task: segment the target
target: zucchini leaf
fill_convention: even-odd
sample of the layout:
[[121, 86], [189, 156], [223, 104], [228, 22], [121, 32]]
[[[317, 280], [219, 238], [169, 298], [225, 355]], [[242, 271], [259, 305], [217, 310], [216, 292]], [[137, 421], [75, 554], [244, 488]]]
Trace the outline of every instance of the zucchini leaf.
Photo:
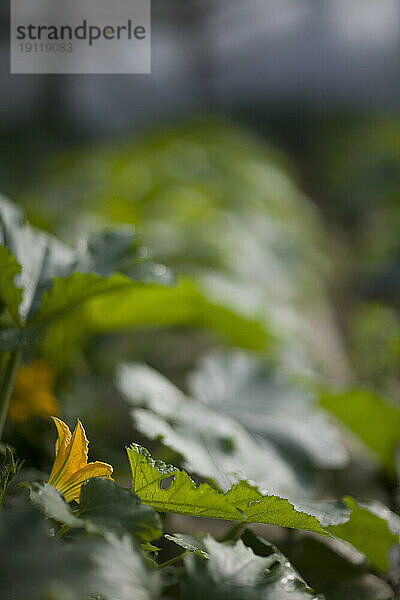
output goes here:
[[[14, 326], [3, 327], [0, 337], [0, 349], [9, 349], [20, 344], [51, 321], [62, 316], [68, 311], [80, 306], [89, 299], [111, 292], [129, 288], [136, 283], [149, 283], [164, 284], [170, 282], [170, 274], [165, 268], [142, 260], [142, 251], [136, 241], [133, 229], [125, 228], [116, 231], [95, 234], [84, 240], [78, 248], [70, 248], [51, 235], [31, 227], [25, 220], [22, 211], [0, 196], [0, 297], [7, 309]], [[15, 330], [22, 327], [27, 330], [22, 338]]]
[[234, 543], [219, 543], [208, 535], [203, 541], [207, 556], [206, 560], [197, 553], [188, 555], [184, 558], [186, 572], [182, 579], [181, 587], [183, 599], [199, 599], [222, 600], [228, 597], [237, 600], [247, 599], [252, 600], [316, 600], [324, 597], [315, 595], [312, 589], [308, 586], [282, 553], [276, 548], [249, 530], [246, 530], [240, 539]]
[[91, 559], [95, 567], [96, 583], [97, 591], [101, 592], [101, 598], [108, 600], [157, 600], [161, 594], [161, 579], [158, 572], [147, 570], [144, 558], [132, 542], [129, 536], [118, 537], [109, 532], [106, 536], [107, 544], [99, 544], [92, 554]]
[[147, 366], [136, 364], [122, 366], [117, 373], [117, 386], [127, 400], [134, 406], [133, 415], [136, 427], [150, 439], [157, 438], [184, 457], [184, 468], [214, 482], [224, 491], [240, 479], [248, 479], [271, 493], [312, 495], [312, 478], [319, 467], [337, 468], [347, 461], [347, 455], [341, 443], [339, 432], [318, 407], [313, 405], [311, 396], [301, 389], [290, 385], [284, 378], [277, 375], [263, 362], [242, 352], [220, 352], [209, 354], [202, 362], [200, 367], [189, 379], [194, 398], [188, 397], [160, 374]]
[[275, 495], [264, 495], [254, 486], [243, 480], [235, 484], [223, 494], [203, 482], [198, 487], [185, 471], [181, 471], [175, 467], [153, 459], [146, 449], [133, 443], [127, 450], [133, 477], [132, 491], [146, 504], [162, 512], [169, 512], [200, 517], [248, 522], [264, 523], [316, 532], [322, 535], [328, 535], [325, 528], [331, 525], [344, 523], [348, 520], [350, 512], [343, 503], [313, 503], [303, 511], [301, 505]]
[[127, 450], [132, 472], [132, 490], [146, 504], [161, 512], [169, 512], [198, 517], [262, 523], [311, 531], [324, 536], [333, 535], [348, 542], [361, 551], [375, 568], [384, 571], [388, 570], [388, 551], [399, 542], [399, 532], [398, 517], [385, 507], [358, 503], [352, 498], [346, 497], [343, 502], [317, 502], [313, 501], [301, 502], [263, 493], [246, 481], [240, 481], [223, 494], [204, 483], [197, 486], [187, 473], [163, 462], [153, 460], [146, 449], [134, 443]]
[[189, 389], [192, 395], [210, 408], [235, 419], [240, 423], [254, 436], [273, 443], [287, 455], [290, 455], [291, 461], [300, 464], [309, 463], [318, 468], [342, 468], [346, 463], [348, 458], [337, 428], [330, 422], [325, 413], [316, 406], [311, 393], [291, 383], [288, 377], [254, 356], [240, 351], [226, 351], [218, 350], [210, 353], [202, 358], [197, 369], [189, 376]]
[[149, 542], [160, 537], [162, 531], [160, 518], [153, 509], [141, 503], [138, 497], [127, 490], [118, 486], [112, 481], [102, 478], [91, 478], [82, 485], [79, 507], [77, 511], [72, 511], [70, 505], [66, 503], [56, 488], [48, 484], [33, 484], [30, 495], [32, 502], [40, 507], [47, 517], [73, 528], [84, 528], [90, 533], [111, 533], [117, 536], [130, 535], [133, 540], [139, 540], [143, 542]]
[[150, 439], [157, 438], [184, 457], [184, 468], [214, 482], [221, 490], [226, 490], [234, 483], [241, 479], [249, 479], [257, 485], [270, 491], [285, 495], [302, 490], [303, 495], [309, 495], [309, 488], [274, 445], [265, 440], [261, 442], [232, 417], [223, 414], [194, 399], [190, 399], [160, 374], [146, 366], [138, 364], [122, 367], [119, 371], [117, 382], [118, 388], [131, 403], [145, 405], [145, 409], [135, 407], [132, 414], [137, 428]]

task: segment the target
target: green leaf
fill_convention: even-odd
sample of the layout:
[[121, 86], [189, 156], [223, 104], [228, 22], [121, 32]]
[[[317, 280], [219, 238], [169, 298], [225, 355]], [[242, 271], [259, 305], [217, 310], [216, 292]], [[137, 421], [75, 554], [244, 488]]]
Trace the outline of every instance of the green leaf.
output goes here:
[[1, 510], [0, 515], [0, 545], [2, 549], [0, 556], [0, 600], [42, 600], [49, 598], [56, 598], [62, 600], [81, 600], [91, 592], [91, 578], [93, 571], [90, 561], [90, 547], [86, 544], [75, 543], [71, 545], [57, 543], [49, 534], [48, 527], [43, 517], [35, 507], [31, 506], [22, 510]]
[[95, 565], [97, 574], [96, 581], [97, 588], [104, 600], [151, 600], [155, 600], [160, 597], [161, 583], [158, 572], [151, 572], [147, 569], [141, 553], [135, 548], [130, 537], [126, 535], [121, 539], [112, 534], [106, 534], [107, 544], [100, 545], [92, 554], [92, 561]]
[[133, 540], [139, 540], [143, 542], [149, 542], [160, 537], [162, 530], [160, 518], [156, 512], [151, 508], [142, 504], [137, 496], [133, 495], [130, 491], [118, 486], [112, 481], [102, 478], [91, 478], [82, 485], [80, 498], [79, 509], [73, 512], [56, 488], [47, 484], [33, 484], [30, 495], [32, 501], [41, 507], [46, 516], [70, 527], [77, 528], [84, 528], [91, 533], [100, 533], [104, 534], [108, 532], [121, 537], [129, 534]]
[[106, 297], [93, 300], [88, 307], [86, 315], [91, 329], [99, 333], [145, 325], [151, 327], [172, 326], [199, 326], [217, 332], [237, 346], [258, 350], [264, 350], [270, 341], [267, 332], [256, 319], [242, 316], [220, 304], [209, 301], [190, 280], [182, 278], [176, 288], [156, 287], [145, 289], [129, 290], [117, 296], [113, 294]]
[[85, 526], [85, 522], [74, 515], [69, 504], [66, 503], [61, 493], [53, 486], [46, 483], [42, 484], [34, 483], [31, 488], [30, 495], [31, 501], [40, 507], [47, 517], [73, 528], [81, 528]]
[[355, 434], [377, 455], [383, 466], [393, 477], [396, 473], [395, 458], [395, 448], [400, 442], [400, 412], [395, 406], [391, 406], [376, 394], [366, 389], [355, 389], [344, 392], [333, 393], [328, 391], [321, 392], [320, 405], [331, 412]]
[[160, 461], [154, 461], [146, 449], [136, 444], [127, 449], [133, 477], [132, 490], [143, 502], [161, 512], [169, 512], [200, 517], [248, 522], [255, 522], [271, 524], [317, 532], [323, 535], [328, 535], [326, 529], [330, 525], [342, 523], [348, 520], [350, 512], [342, 503], [311, 503], [307, 506], [273, 495], [264, 495], [246, 481], [241, 481], [223, 494], [204, 483], [197, 487], [187, 473]]
[[134, 444], [127, 450], [133, 476], [132, 491], [140, 497], [143, 502], [161, 512], [169, 512], [192, 516], [246, 522], [256, 522], [312, 531], [324, 536], [333, 535], [348, 542], [365, 555], [371, 565], [382, 571], [388, 571], [388, 552], [399, 540], [399, 518], [383, 505], [359, 503], [347, 496], [343, 502], [296, 501], [262, 493], [246, 481], [241, 481], [224, 493], [219, 492], [206, 484], [196, 485], [186, 472], [152, 459], [148, 451], [140, 446]]
[[302, 463], [309, 461], [317, 467], [332, 468], [341, 468], [347, 463], [347, 456], [337, 430], [328, 420], [323, 412], [316, 407], [312, 395], [300, 387], [295, 387], [284, 374], [278, 372], [259, 359], [240, 351], [214, 351], [202, 358], [197, 369], [189, 378], [189, 388], [193, 396], [211, 408], [236, 419], [254, 436], [258, 436], [275, 444], [295, 461]]
[[84, 539], [80, 536], [67, 543], [59, 542], [49, 535], [48, 527], [44, 519], [33, 506], [23, 510], [0, 511], [0, 543], [3, 550], [0, 554], [0, 600], [41, 600], [53, 598], [60, 600], [78, 600], [99, 595], [106, 600], [132, 600], [133, 589], [135, 600], [155, 600], [159, 597], [160, 583], [158, 574], [148, 570], [141, 552], [137, 549], [129, 535], [125, 535], [121, 538], [109, 532], [104, 534], [104, 539]]
[[206, 549], [203, 543], [198, 541], [195, 537], [187, 534], [172, 534], [174, 535], [165, 534], [164, 537], [178, 545], [188, 551], [199, 554], [201, 556], [207, 558], [208, 556]]
[[188, 327], [195, 326], [218, 332], [223, 338], [231, 339], [236, 345], [258, 349], [264, 349], [268, 342], [265, 331], [254, 321], [240, 317], [221, 306], [210, 304], [196, 289], [194, 285], [186, 280], [181, 280], [175, 287], [138, 284], [90, 299], [83, 306], [66, 314], [63, 318], [52, 322], [44, 337], [41, 350], [48, 360], [53, 361], [56, 368], [66, 364], [83, 348], [92, 335], [107, 333], [119, 330], [141, 328], [158, 328], [174, 326]]
[[53, 280], [52, 288], [44, 294], [39, 311], [34, 317], [33, 322], [38, 323], [59, 317], [66, 311], [77, 307], [86, 301], [93, 297], [118, 290], [122, 290], [132, 286], [132, 282], [128, 277], [119, 274], [115, 274], [108, 277], [90, 274], [75, 273], [64, 279], [57, 279]]
[[351, 519], [347, 523], [331, 527], [330, 529], [331, 533], [344, 540], [349, 542], [356, 548], [364, 554], [372, 566], [381, 571], [386, 572], [388, 569], [388, 553], [393, 546], [399, 544], [400, 528], [400, 517], [391, 512], [388, 508], [377, 502], [371, 503], [357, 503], [352, 497], [347, 497], [343, 499], [351, 512]]
[[138, 538], [144, 542], [149, 542], [160, 537], [162, 532], [161, 522], [157, 513], [151, 508], [142, 504], [139, 499], [129, 491], [116, 485], [113, 481], [102, 478], [93, 478], [82, 484], [78, 514], [101, 532], [110, 532], [121, 537], [124, 534], [128, 534], [134, 539]]
[[[284, 600], [287, 594], [288, 599], [317, 598], [313, 591], [306, 583], [294, 567], [290, 563], [286, 557], [277, 548], [255, 533], [251, 529], [246, 529], [241, 536], [241, 539], [246, 546], [252, 549], [255, 554], [259, 556], [268, 557], [271, 565], [267, 578], [265, 600]], [[318, 595], [318, 599], [323, 600], [323, 596]]]
[[[6, 247], [14, 257], [14, 263], [3, 249], [0, 258], [6, 269], [0, 281], [5, 289], [5, 297], [2, 296], [15, 320], [19, 319], [24, 324], [32, 322], [41, 324], [62, 315], [66, 311], [77, 307], [89, 299], [99, 295], [131, 287], [134, 282], [168, 283], [170, 279], [168, 271], [163, 267], [143, 262], [142, 251], [138, 246], [132, 229], [124, 228], [117, 231], [96, 234], [83, 241], [80, 247], [74, 250], [50, 235], [35, 229], [27, 224], [21, 211], [6, 200], [0, 198], [0, 247]], [[13, 283], [22, 289], [11, 290]]]
[[283, 555], [273, 546], [269, 544], [248, 530], [236, 543], [219, 543], [208, 535], [203, 541], [208, 555], [208, 560], [194, 554], [184, 557], [186, 572], [183, 577], [181, 586], [183, 599], [198, 599], [209, 598], [213, 600], [222, 600], [229, 597], [235, 600], [247, 599], [252, 600], [291, 600], [316, 599], [317, 597]]
[[139, 430], [151, 439], [160, 438], [165, 444], [184, 456], [184, 468], [216, 483], [224, 491], [240, 479], [248, 479], [269, 492], [283, 494], [298, 493], [303, 486], [296, 472], [280, 454], [276, 447], [265, 440], [261, 442], [232, 417], [223, 415], [197, 400], [190, 399], [160, 374], [145, 366], [137, 364], [120, 368], [117, 378], [117, 383], [120, 390], [129, 401], [135, 405], [140, 404], [146, 406], [147, 410], [136, 408], [133, 413], [135, 423]]

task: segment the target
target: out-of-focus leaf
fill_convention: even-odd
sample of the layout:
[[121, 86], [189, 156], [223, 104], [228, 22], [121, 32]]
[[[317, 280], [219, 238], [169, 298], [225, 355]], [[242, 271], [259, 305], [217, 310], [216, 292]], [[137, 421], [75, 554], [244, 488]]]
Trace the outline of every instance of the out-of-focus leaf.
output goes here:
[[366, 389], [354, 389], [349, 391], [334, 393], [327, 391], [321, 392], [320, 405], [332, 413], [364, 442], [377, 456], [386, 470], [395, 477], [396, 472], [395, 463], [395, 450], [400, 441], [400, 411], [395, 407], [390, 405], [377, 395]]
[[[33, 328], [63, 315], [66, 311], [81, 305], [90, 298], [114, 291], [132, 287], [133, 282], [151, 283], [165, 283], [169, 281], [169, 272], [164, 268], [143, 262], [133, 231], [126, 228], [114, 232], [97, 234], [84, 241], [80, 249], [71, 249], [49, 234], [36, 230], [27, 224], [21, 211], [9, 202], [0, 197], [0, 263], [4, 268], [1, 273], [2, 298], [15, 322], [25, 325], [32, 324]], [[10, 334], [4, 345], [10, 348]]]
[[169, 326], [197, 326], [216, 331], [236, 345], [242, 347], [258, 350], [264, 350], [269, 341], [269, 334], [257, 320], [241, 316], [234, 311], [228, 309], [221, 304], [211, 302], [189, 281], [183, 278], [177, 287], [169, 288], [164, 287], [140, 288], [116, 296], [112, 294], [104, 298], [94, 300], [87, 306], [86, 317], [90, 328], [94, 331], [100, 333], [143, 325], [152, 327]]
[[157, 572], [151, 572], [147, 569], [142, 556], [134, 546], [129, 536], [119, 538], [113, 534], [106, 534], [107, 544], [100, 545], [92, 554], [92, 561], [96, 568], [96, 584], [97, 590], [105, 600], [151, 600], [155, 600], [160, 597], [161, 583]]
[[102, 478], [92, 478], [83, 484], [81, 490], [79, 509], [73, 512], [60, 493], [53, 486], [46, 484], [34, 484], [31, 493], [31, 500], [42, 508], [46, 516], [70, 527], [86, 528], [89, 533], [99, 532], [104, 533], [109, 532], [120, 537], [124, 535], [130, 535], [132, 539], [147, 542], [160, 537], [162, 531], [160, 519], [157, 513], [151, 508], [142, 504], [138, 498], [128, 490], [119, 487], [113, 481]]
[[190, 376], [189, 383], [193, 396], [211, 408], [235, 418], [252, 434], [275, 443], [295, 460], [300, 459], [307, 460], [319, 467], [332, 468], [343, 467], [348, 458], [337, 430], [328, 420], [322, 411], [317, 409], [310, 394], [293, 385], [281, 374], [275, 372], [264, 363], [241, 352], [229, 352], [215, 351], [202, 359], [198, 369]]
[[208, 557], [206, 549], [203, 543], [199, 541], [194, 537], [187, 534], [181, 534], [177, 533], [172, 535], [166, 534], [164, 537], [169, 540], [188, 551], [196, 553], [206, 558]]
[[317, 597], [286, 559], [277, 549], [247, 530], [242, 538], [234, 543], [219, 543], [209, 536], [205, 538], [204, 543], [208, 557], [207, 561], [196, 554], [187, 555], [184, 559], [186, 570], [181, 586], [183, 598], [222, 600], [228, 597], [237, 600], [247, 599], [252, 600], [290, 600], [317, 599]]
[[343, 499], [351, 511], [351, 520], [347, 523], [331, 527], [330, 530], [333, 534], [342, 539], [349, 542], [357, 549], [363, 553], [371, 564], [377, 569], [384, 572], [388, 570], [388, 553], [394, 545], [399, 545], [400, 539], [400, 517], [393, 513], [386, 507], [377, 502], [371, 503], [357, 503], [352, 497], [347, 497]]
[[160, 438], [165, 445], [172, 448], [184, 457], [184, 468], [214, 482], [224, 491], [240, 479], [248, 479], [269, 493], [288, 494], [299, 494], [301, 489], [305, 496], [309, 491], [299, 478], [296, 472], [280, 454], [275, 446], [265, 440], [261, 443], [238, 422], [233, 417], [224, 415], [198, 401], [186, 397], [183, 393], [157, 372], [143, 365], [133, 365], [120, 368], [118, 379], [118, 386], [126, 398], [136, 405], [140, 403], [148, 409], [137, 408], [132, 412], [136, 426], [149, 438]]
[[[326, 529], [333, 524], [345, 523], [349, 518], [350, 511], [341, 503], [318, 502], [305, 504], [292, 501], [273, 495], [264, 495], [246, 481], [241, 481], [224, 493], [218, 491], [203, 483], [197, 487], [187, 473], [160, 461], [154, 461], [146, 449], [134, 444], [127, 450], [133, 477], [132, 490], [145, 503], [162, 512], [169, 512], [200, 517], [248, 522], [259, 522], [312, 531], [328, 536]], [[162, 482], [167, 482], [164, 488]]]
[[291, 561], [302, 574], [307, 582], [315, 589], [323, 593], [327, 600], [393, 600], [393, 590], [385, 581], [368, 572], [364, 565], [354, 564], [334, 551], [324, 542], [309, 537], [305, 537], [292, 544], [286, 544], [283, 550]]
[[22, 600], [41, 600], [54, 597], [58, 600], [82, 600], [90, 591], [90, 575], [93, 573], [87, 546], [76, 543], [73, 547], [58, 543], [50, 537], [44, 519], [34, 507], [23, 510], [1, 510], [0, 515], [0, 543], [2, 550], [0, 554], [0, 600], [7, 600], [15, 599]]
[[42, 509], [46, 516], [70, 527], [76, 528], [85, 527], [85, 522], [74, 515], [70, 506], [65, 501], [61, 493], [53, 486], [46, 483], [44, 484], [33, 484], [30, 494], [30, 497], [33, 503], [37, 505]]
[[91, 525], [103, 532], [107, 531], [119, 536], [128, 534], [134, 539], [138, 538], [144, 542], [149, 542], [160, 537], [162, 530], [161, 522], [157, 513], [151, 508], [142, 504], [137, 496], [133, 495], [130, 491], [118, 486], [112, 481], [102, 478], [92, 478], [82, 485], [78, 515], [85, 520], [89, 520]]
[[[208, 304], [219, 306], [240, 318], [257, 324], [285, 350], [289, 348], [296, 369], [319, 370], [338, 378], [348, 374], [347, 363], [327, 299], [325, 279], [329, 272], [325, 235], [317, 210], [299, 190], [287, 164], [264, 142], [231, 123], [216, 119], [202, 119], [180, 127], [175, 126], [119, 147], [97, 147], [74, 153], [50, 166], [51, 177], [44, 175], [39, 202], [31, 197], [30, 211], [42, 212], [42, 217], [55, 228], [59, 226], [76, 230], [76, 213], [95, 213], [97, 220], [131, 223], [139, 227], [145, 244], [153, 250], [158, 260], [166, 263], [191, 280]], [[239, 341], [240, 332], [237, 328], [235, 346], [252, 347], [250, 336], [242, 334], [245, 341]], [[193, 324], [202, 319], [197, 312]], [[69, 211], [64, 209], [68, 197]]]

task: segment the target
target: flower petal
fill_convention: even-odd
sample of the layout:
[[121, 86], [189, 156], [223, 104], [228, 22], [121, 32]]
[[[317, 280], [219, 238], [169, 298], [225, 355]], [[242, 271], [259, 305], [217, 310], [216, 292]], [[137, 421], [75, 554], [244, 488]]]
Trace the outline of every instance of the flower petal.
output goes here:
[[59, 469], [51, 480], [49, 478], [49, 483], [56, 486], [60, 491], [63, 486], [65, 481], [73, 474], [87, 464], [88, 446], [88, 441], [83, 426], [79, 420], [72, 435], [72, 437], [67, 447], [64, 459]]
[[57, 429], [58, 434], [58, 438], [55, 445], [55, 459], [51, 473], [49, 479], [50, 484], [54, 481], [65, 462], [69, 446], [72, 436], [71, 432], [68, 426], [61, 420], [56, 417], [52, 417]]
[[66, 502], [70, 502], [73, 500], [79, 501], [80, 489], [83, 483], [88, 479], [95, 477], [102, 477], [110, 479], [113, 472], [113, 467], [109, 464], [98, 461], [88, 464], [71, 475], [68, 480], [63, 480], [62, 484], [57, 486], [58, 488], [64, 495]]

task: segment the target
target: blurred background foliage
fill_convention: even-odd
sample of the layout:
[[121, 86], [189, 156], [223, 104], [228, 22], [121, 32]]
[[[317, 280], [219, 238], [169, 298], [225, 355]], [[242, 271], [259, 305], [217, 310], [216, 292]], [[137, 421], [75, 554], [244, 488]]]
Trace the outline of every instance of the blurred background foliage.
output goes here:
[[[397, 301], [396, 196], [398, 156], [393, 133], [394, 122], [332, 117], [315, 144], [294, 145], [281, 127], [281, 152], [250, 128], [216, 116], [173, 124], [126, 142], [78, 146], [54, 157], [46, 154], [34, 172], [18, 183], [17, 197], [32, 221], [74, 244], [85, 234], [113, 225], [135, 225], [142, 245], [138, 252], [172, 269], [177, 279], [171, 287], [146, 286], [91, 300], [51, 326], [35, 351], [49, 364], [57, 379], [56, 390], [64, 414], [72, 419], [78, 414], [100, 430], [98, 447], [126, 471], [118, 450], [121, 433], [128, 444], [134, 435], [124, 416], [127, 409], [112, 383], [117, 364], [132, 360], [149, 363], [185, 390], [188, 374], [212, 348], [240, 348], [263, 358], [270, 371], [254, 397], [286, 406], [288, 428], [305, 394], [333, 414], [342, 431], [342, 441], [352, 459], [324, 464], [323, 439], [314, 443], [312, 461], [301, 459], [299, 439], [279, 443], [285, 462], [312, 483], [313, 494], [362, 493], [386, 500], [396, 472], [394, 449], [399, 440], [399, 389], [400, 329]], [[275, 374], [292, 382], [293, 391], [276, 391]], [[322, 190], [314, 204], [300, 189]], [[224, 385], [224, 370], [216, 373], [217, 387], [211, 396]], [[244, 389], [252, 385], [250, 373], [240, 384]], [[308, 168], [314, 175], [302, 186]], [[106, 423], [114, 423], [111, 437]], [[164, 449], [160, 456], [174, 458]], [[299, 417], [304, 429], [306, 413]], [[93, 413], [94, 403], [102, 408]]]

